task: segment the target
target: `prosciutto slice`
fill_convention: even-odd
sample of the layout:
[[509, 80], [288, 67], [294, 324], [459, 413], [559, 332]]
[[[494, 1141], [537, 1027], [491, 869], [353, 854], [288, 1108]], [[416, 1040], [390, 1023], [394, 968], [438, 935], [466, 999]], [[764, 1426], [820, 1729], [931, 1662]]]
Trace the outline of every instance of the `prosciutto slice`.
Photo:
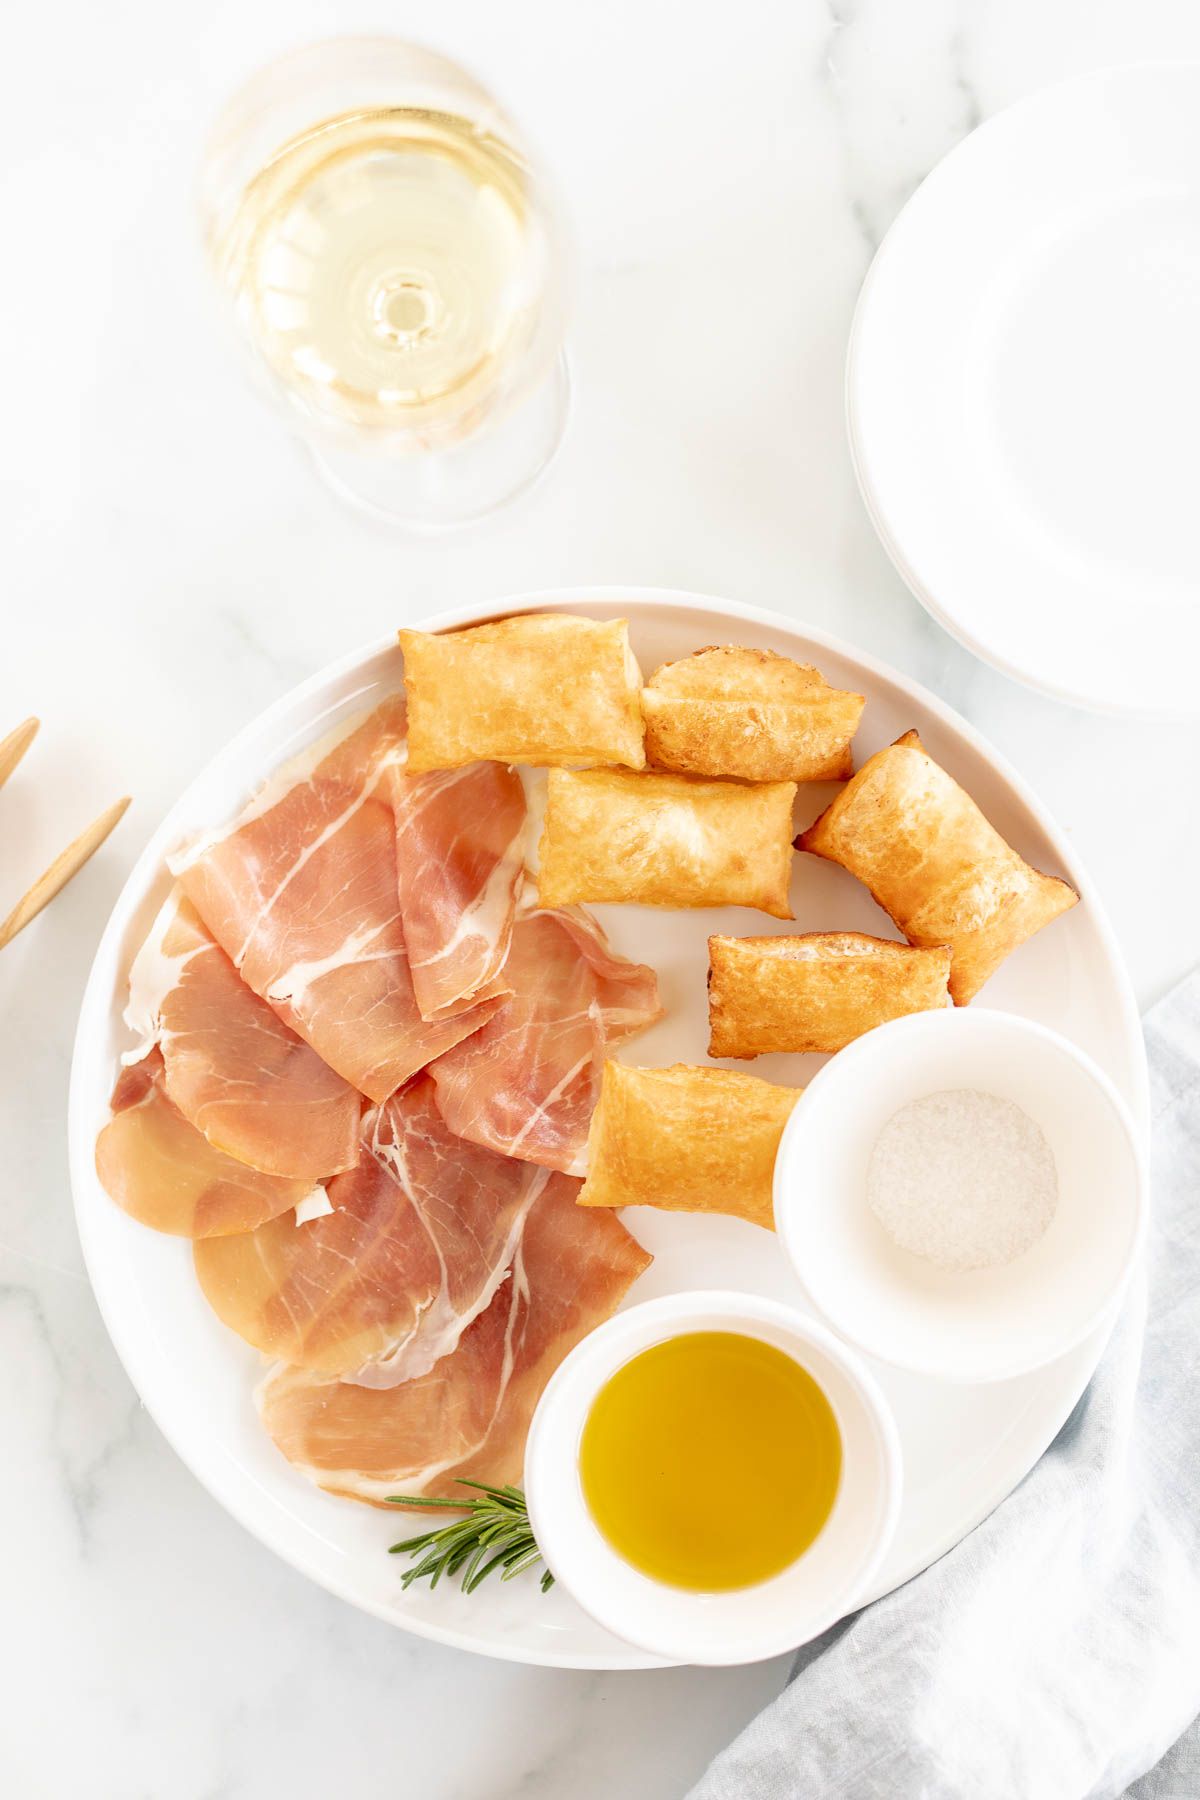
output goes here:
[[416, 1002], [423, 1019], [450, 1018], [479, 1001], [512, 992], [501, 974], [509, 949], [518, 889], [523, 873], [527, 814], [524, 790], [516, 771], [501, 764], [480, 763], [411, 777], [394, 768], [388, 780], [397, 833], [397, 870], [400, 908]]
[[449, 1132], [436, 1108], [431, 1081], [421, 1078], [363, 1119], [363, 1157], [358, 1167], [327, 1184], [328, 1209], [300, 1225], [283, 1216], [251, 1233], [197, 1244], [194, 1261], [202, 1289], [223, 1322], [272, 1358], [375, 1386], [390, 1386], [420, 1376], [455, 1348], [465, 1328], [487, 1307], [512, 1262], [526, 1215], [549, 1178], [548, 1172], [460, 1141]]
[[612, 951], [598, 923], [580, 908], [529, 910], [515, 924], [505, 975], [514, 992], [492, 1019], [460, 1046], [442, 1055], [431, 1067], [442, 1117], [458, 1136], [560, 1171], [578, 1173], [607, 1049], [661, 1017], [656, 975], [649, 967], [632, 963]]
[[216, 1148], [262, 1172], [301, 1180], [309, 1186], [357, 1164], [361, 1100], [357, 1092], [317, 1056], [245, 983], [178, 888], [169, 897], [132, 965], [126, 1023], [140, 1035], [143, 1047], [157, 1045], [162, 1054], [164, 1092], [183, 1115]]
[[492, 1000], [442, 1021], [424, 1022], [416, 1003], [400, 914], [393, 815], [385, 793], [388, 771], [403, 763], [405, 718], [402, 698], [393, 696], [339, 737], [311, 749], [276, 773], [233, 823], [167, 859], [188, 897], [247, 984], [344, 1079], [377, 1103], [490, 1016], [500, 1002]]
[[121, 1071], [112, 1098], [112, 1117], [98, 1135], [95, 1158], [98, 1177], [111, 1198], [135, 1219], [161, 1232], [195, 1238], [250, 1231], [285, 1212], [290, 1223], [293, 1209], [311, 1195], [312, 1183], [258, 1172], [220, 1151], [189, 1123], [165, 1094], [163, 1054], [155, 1047], [137, 1064]]
[[509, 1279], [466, 1333], [456, 1351], [422, 1377], [388, 1389], [368, 1389], [286, 1366], [271, 1372], [257, 1397], [266, 1428], [283, 1454], [308, 1477], [329, 1491], [376, 1504], [400, 1493], [461, 1497], [460, 1476], [500, 1484], [520, 1478], [525, 1439], [534, 1408], [551, 1374], [574, 1345], [613, 1311], [651, 1258], [614, 1216], [587, 1212], [574, 1205], [578, 1182], [556, 1173], [530, 1209]]

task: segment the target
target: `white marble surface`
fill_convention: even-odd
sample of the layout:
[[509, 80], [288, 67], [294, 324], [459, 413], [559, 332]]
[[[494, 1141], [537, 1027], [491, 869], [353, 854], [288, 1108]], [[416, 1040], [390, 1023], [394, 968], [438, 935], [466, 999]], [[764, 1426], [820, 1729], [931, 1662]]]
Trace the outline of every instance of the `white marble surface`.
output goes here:
[[[217, 0], [195, 7], [63, 5], [25, 9], [0, 64], [0, 201], [6, 269], [0, 300], [6, 376], [0, 451], [0, 731], [36, 709], [44, 735], [0, 800], [0, 911], [72, 833], [120, 791], [136, 796], [126, 823], [79, 883], [0, 960], [0, 1542], [0, 1791], [18, 1800], [86, 1793], [90, 1800], [299, 1800], [418, 1793], [434, 1800], [667, 1800], [781, 1683], [785, 1668], [608, 1676], [522, 1670], [404, 1638], [309, 1587], [220, 1513], [151, 1427], [109, 1346], [83, 1276], [70, 1210], [62, 1123], [74, 1014], [97, 934], [134, 855], [181, 784], [246, 717], [331, 656], [439, 604], [552, 583], [626, 580], [698, 588], [772, 606], [852, 638], [923, 680], [970, 716], [1028, 776], [1079, 843], [1108, 904], [1144, 1002], [1193, 962], [1200, 845], [1187, 824], [1200, 732], [1091, 719], [1024, 692], [959, 650], [910, 600], [874, 541], [851, 478], [841, 423], [841, 362], [852, 303], [875, 242], [922, 173], [972, 124], [1023, 93], [1076, 70], [1148, 57], [1200, 57], [1200, 14], [1184, 0], [828, 0], [743, 0], [734, 8], [635, 0], [588, 6], [448, 0], [432, 10], [394, 0], [363, 12], [313, 0]], [[190, 194], [198, 148], [216, 102], [252, 66], [300, 39], [358, 26], [428, 37], [473, 64], [540, 138], [572, 201], [581, 253], [574, 422], [552, 477], [517, 511], [464, 538], [415, 547], [342, 511], [242, 384], [208, 325], [193, 241]]]

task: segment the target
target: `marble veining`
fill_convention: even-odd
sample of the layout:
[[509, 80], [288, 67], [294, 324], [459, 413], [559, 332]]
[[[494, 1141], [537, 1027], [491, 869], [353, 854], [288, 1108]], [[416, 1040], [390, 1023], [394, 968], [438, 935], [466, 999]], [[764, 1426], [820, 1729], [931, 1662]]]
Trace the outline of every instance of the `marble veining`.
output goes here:
[[1066, 825], [1097, 880], [1145, 1003], [1191, 964], [1200, 849], [1186, 819], [1200, 732], [1087, 717], [1023, 691], [961, 651], [909, 598], [874, 539], [854, 487], [841, 422], [841, 363], [856, 291], [882, 232], [929, 167], [984, 116], [1060, 75], [1129, 59], [1200, 56], [1200, 16], [1182, 0], [1010, 0], [744, 0], [735, 12], [630, 0], [595, 9], [446, 0], [433, 19], [401, 6], [369, 20], [438, 41], [507, 97], [559, 174], [575, 218], [581, 270], [572, 340], [575, 416], [552, 475], [510, 514], [453, 540], [409, 543], [344, 511], [319, 485], [281, 423], [248, 392], [208, 313], [189, 210], [196, 158], [215, 105], [248, 69], [293, 43], [357, 23], [324, 0], [221, 0], [182, 12], [132, 0], [115, 31], [104, 9], [26, 10], [3, 106], [6, 244], [21, 243], [20, 276], [0, 291], [7, 388], [0, 475], [3, 558], [0, 732], [35, 709], [44, 733], [0, 800], [0, 911], [84, 822], [126, 789], [136, 805], [86, 875], [0, 959], [0, 1536], [3, 1540], [0, 1791], [16, 1800], [314, 1800], [415, 1794], [445, 1800], [678, 1800], [712, 1754], [783, 1682], [786, 1666], [612, 1676], [523, 1669], [441, 1649], [357, 1614], [293, 1574], [222, 1513], [165, 1445], [125, 1379], [86, 1285], [70, 1210], [63, 1126], [73, 1023], [94, 943], [131, 862], [179, 788], [230, 734], [287, 687], [344, 650], [442, 604], [576, 580], [688, 586], [774, 607], [856, 641], [932, 686], [998, 743]]

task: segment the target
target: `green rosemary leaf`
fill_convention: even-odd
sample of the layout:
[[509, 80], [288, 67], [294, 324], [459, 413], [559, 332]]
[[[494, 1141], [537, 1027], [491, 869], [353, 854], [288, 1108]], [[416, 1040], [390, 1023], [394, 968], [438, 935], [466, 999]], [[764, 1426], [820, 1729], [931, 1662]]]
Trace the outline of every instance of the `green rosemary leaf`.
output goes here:
[[502, 1551], [496, 1551], [487, 1561], [481, 1561], [482, 1551], [472, 1559], [463, 1582], [463, 1591], [471, 1594], [492, 1570], [503, 1565], [507, 1559]]
[[535, 1545], [523, 1549], [519, 1548], [510, 1553], [502, 1579], [507, 1580], [518, 1575], [541, 1560], [540, 1552]]
[[[491, 1572], [500, 1569], [502, 1581], [519, 1575], [543, 1560], [531, 1527], [524, 1492], [511, 1484], [501, 1487], [459, 1477], [462, 1486], [474, 1490], [471, 1497], [390, 1496], [388, 1503], [408, 1507], [444, 1508], [460, 1515], [444, 1525], [412, 1536], [390, 1547], [389, 1554], [407, 1554], [415, 1560], [401, 1577], [405, 1590], [416, 1580], [428, 1579], [432, 1590], [440, 1579], [460, 1575], [463, 1592], [472, 1593]], [[544, 1569], [539, 1584], [542, 1592], [548, 1592], [554, 1581], [552, 1572]]]
[[407, 1507], [443, 1508], [462, 1511], [464, 1503], [451, 1498], [419, 1496], [390, 1496], [385, 1498], [387, 1504], [401, 1505]]

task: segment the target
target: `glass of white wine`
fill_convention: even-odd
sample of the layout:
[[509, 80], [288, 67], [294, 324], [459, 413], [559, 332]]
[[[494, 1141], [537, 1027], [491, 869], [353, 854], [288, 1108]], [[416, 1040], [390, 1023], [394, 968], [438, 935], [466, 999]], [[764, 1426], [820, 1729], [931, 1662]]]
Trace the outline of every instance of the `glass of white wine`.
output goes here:
[[287, 409], [330, 483], [345, 496], [408, 527], [436, 529], [483, 516], [528, 486], [552, 458], [565, 426], [569, 392], [564, 347], [567, 254], [560, 207], [507, 117], [471, 76], [432, 51], [391, 39], [348, 38], [310, 45], [260, 72], [229, 102], [214, 131], [202, 173], [201, 204], [209, 263], [258, 377]]

